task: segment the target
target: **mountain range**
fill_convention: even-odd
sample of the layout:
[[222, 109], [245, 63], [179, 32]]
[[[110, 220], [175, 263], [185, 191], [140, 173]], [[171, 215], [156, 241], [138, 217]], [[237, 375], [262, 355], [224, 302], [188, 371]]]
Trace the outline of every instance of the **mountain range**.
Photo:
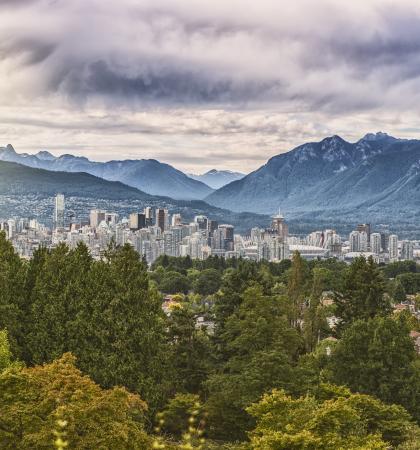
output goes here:
[[254, 225], [263, 226], [267, 224], [270, 219], [266, 216], [249, 213], [237, 213], [212, 206], [200, 200], [177, 200], [167, 197], [157, 196], [146, 193], [120, 182], [110, 181], [85, 173], [52, 171], [30, 167], [17, 163], [0, 161], [0, 218], [21, 217], [36, 218], [45, 223], [51, 223], [54, 202], [53, 197], [58, 193], [63, 193], [66, 198], [66, 211], [73, 213], [78, 220], [87, 220], [90, 209], [98, 208], [116, 212], [123, 216], [127, 216], [130, 212], [140, 211], [146, 206], [166, 208], [172, 213], [176, 212], [181, 213], [184, 220], [192, 220], [195, 215], [204, 214], [221, 223], [232, 223], [239, 232], [245, 232]]
[[218, 189], [232, 182], [242, 178], [246, 175], [239, 172], [235, 172], [227, 170], [220, 170], [212, 169], [205, 173], [200, 175], [188, 174], [188, 176], [196, 180], [203, 182], [209, 186], [214, 189]]
[[233, 182], [210, 194], [205, 200], [214, 205], [236, 211], [251, 211], [261, 213], [271, 213], [279, 209], [291, 219], [310, 218], [322, 220], [329, 219], [355, 218], [387, 223], [400, 220], [418, 221], [420, 214], [420, 141], [414, 140], [398, 139], [380, 132], [375, 134], [368, 134], [355, 143], [350, 143], [338, 136], [328, 137], [319, 142], [306, 143], [288, 152], [273, 157], [262, 167], [239, 180]]
[[202, 199], [214, 190], [201, 181], [191, 178], [168, 164], [162, 163], [154, 159], [126, 160], [115, 160], [107, 162], [96, 162], [89, 159], [68, 154], [57, 157], [46, 151], [41, 151], [34, 155], [24, 153], [20, 154], [15, 151], [11, 144], [0, 148], [0, 160], [22, 164], [31, 167], [54, 171], [77, 172], [84, 172], [112, 181], [119, 181], [125, 184], [139, 189], [150, 194], [164, 196], [169, 196], [176, 199]]

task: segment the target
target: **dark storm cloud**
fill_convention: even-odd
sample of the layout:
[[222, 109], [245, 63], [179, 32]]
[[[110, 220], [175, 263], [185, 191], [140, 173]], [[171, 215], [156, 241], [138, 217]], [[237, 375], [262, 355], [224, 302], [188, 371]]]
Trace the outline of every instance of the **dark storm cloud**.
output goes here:
[[[417, 99], [420, 59], [420, 21], [418, 9], [413, 1], [405, 0], [392, 8], [388, 1], [354, 2], [354, 8], [325, 0], [319, 2], [297, 1], [293, 5], [272, 0], [261, 1], [258, 9], [247, 3], [214, 1], [211, 9], [192, 1], [143, 1], [100, 2], [96, 1], [49, 2], [45, 1], [21, 2], [27, 6], [15, 14], [9, 13], [0, 32], [0, 58], [15, 60], [15, 71], [31, 70], [25, 66], [36, 65], [40, 68], [26, 75], [32, 78], [31, 88], [65, 94], [76, 101], [98, 96], [117, 103], [142, 102], [163, 105], [234, 105], [291, 104], [309, 110], [317, 109], [354, 110], [376, 107], [385, 101], [392, 106], [399, 105], [398, 94], [408, 95], [412, 89]], [[381, 92], [388, 89], [393, 90], [385, 100]], [[408, 80], [415, 80], [412, 86], [399, 86]]]

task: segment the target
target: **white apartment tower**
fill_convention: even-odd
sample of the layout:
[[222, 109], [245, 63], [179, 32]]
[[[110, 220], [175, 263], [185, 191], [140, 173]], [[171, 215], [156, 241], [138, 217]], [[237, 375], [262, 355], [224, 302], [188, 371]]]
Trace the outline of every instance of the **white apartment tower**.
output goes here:
[[375, 255], [379, 255], [381, 252], [381, 234], [379, 233], [372, 233], [370, 237], [370, 246], [371, 252], [375, 254]]
[[389, 258], [391, 262], [399, 261], [398, 260], [398, 236], [394, 234], [389, 236]]
[[64, 224], [65, 204], [65, 199], [63, 194], [57, 194], [55, 198], [54, 216], [53, 219], [54, 223], [54, 227], [57, 229], [64, 228]]

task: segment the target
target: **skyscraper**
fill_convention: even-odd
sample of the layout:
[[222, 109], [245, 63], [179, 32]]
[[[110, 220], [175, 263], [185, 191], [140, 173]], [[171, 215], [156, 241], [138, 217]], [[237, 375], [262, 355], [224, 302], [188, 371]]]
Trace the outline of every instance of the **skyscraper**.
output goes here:
[[276, 232], [276, 234], [285, 240], [287, 240], [286, 239], [288, 235], [288, 227], [284, 219], [284, 216], [280, 214], [280, 211], [278, 214], [273, 216], [271, 226], [272, 230]]
[[64, 224], [65, 204], [65, 199], [63, 194], [57, 194], [55, 198], [55, 204], [53, 222], [54, 222], [54, 226], [56, 229], [60, 228], [64, 228]]
[[404, 260], [413, 260], [414, 258], [414, 245], [412, 241], [404, 240], [401, 245], [401, 259]]
[[377, 255], [379, 255], [381, 251], [381, 234], [379, 233], [372, 233], [370, 237], [370, 246], [371, 252]]
[[390, 261], [398, 261], [398, 236], [394, 234], [389, 236], [389, 257]]
[[163, 232], [168, 228], [169, 222], [169, 214], [167, 209], [158, 208], [157, 210], [156, 208], [156, 226], [158, 226], [161, 230]]
[[144, 213], [131, 213], [129, 217], [129, 226], [132, 231], [135, 231], [146, 227], [146, 217]]

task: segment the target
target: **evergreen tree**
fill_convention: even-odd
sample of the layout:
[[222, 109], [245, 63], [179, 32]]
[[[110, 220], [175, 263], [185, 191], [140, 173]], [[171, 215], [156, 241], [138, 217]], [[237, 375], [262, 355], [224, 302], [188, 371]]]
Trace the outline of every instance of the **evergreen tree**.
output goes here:
[[167, 350], [165, 346], [166, 338], [165, 334], [166, 322], [161, 306], [159, 294], [149, 286], [147, 267], [129, 244], [111, 251], [107, 255], [107, 261], [95, 262], [90, 274], [90, 282], [86, 288], [86, 300], [81, 307], [78, 319], [80, 326], [80, 343], [75, 351], [81, 368], [104, 387], [123, 385], [131, 391], [139, 393], [150, 404], [151, 412], [166, 399], [168, 385]]
[[196, 327], [197, 314], [189, 305], [186, 301], [178, 307], [172, 309], [168, 322], [168, 335], [170, 346], [170, 365], [173, 376], [172, 382], [177, 391], [184, 392], [196, 393], [200, 392], [201, 386], [210, 371], [211, 365], [211, 353], [212, 349], [207, 331]]
[[359, 257], [353, 262], [345, 275], [343, 292], [336, 294], [336, 300], [337, 308], [336, 313], [340, 320], [338, 327], [339, 332], [345, 328], [354, 321], [361, 319], [365, 320], [375, 317], [375, 315], [385, 315], [389, 313], [391, 309], [389, 301], [385, 296], [385, 282], [382, 274], [371, 257], [367, 260], [363, 257]]
[[308, 276], [306, 263], [300, 255], [299, 252], [294, 252], [292, 259], [292, 263], [288, 279], [288, 296], [291, 303], [291, 313], [290, 322], [292, 326], [298, 328], [302, 321], [305, 304], [305, 300], [307, 277]]
[[288, 387], [293, 381], [293, 365], [300, 347], [301, 341], [297, 331], [289, 326], [286, 314], [287, 307], [285, 298], [264, 295], [262, 287], [256, 286], [246, 290], [243, 296], [243, 301], [238, 309], [226, 322], [222, 338], [228, 359], [215, 374], [210, 376], [206, 385], [209, 392], [206, 407], [209, 414], [209, 432], [217, 439], [237, 440], [245, 438], [245, 433], [252, 427], [253, 419], [243, 410], [264, 393], [275, 387]]
[[7, 240], [4, 232], [0, 232], [0, 329], [7, 329], [8, 333], [11, 350], [14, 356], [18, 358], [22, 358], [22, 346], [25, 336], [26, 331], [24, 326], [25, 322], [25, 315], [24, 313], [26, 305], [25, 287], [26, 265], [16, 253], [10, 241]]

